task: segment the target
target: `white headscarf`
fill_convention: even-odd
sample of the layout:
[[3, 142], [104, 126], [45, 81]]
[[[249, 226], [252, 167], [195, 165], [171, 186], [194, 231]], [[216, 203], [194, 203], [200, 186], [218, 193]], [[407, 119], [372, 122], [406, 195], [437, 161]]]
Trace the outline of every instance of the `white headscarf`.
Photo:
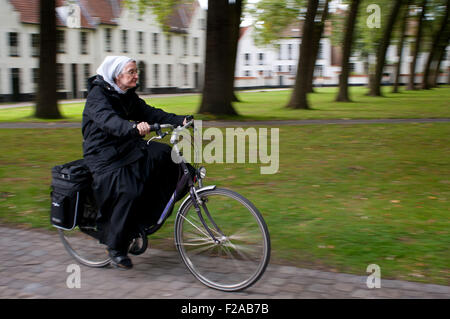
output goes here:
[[119, 88], [114, 81], [117, 77], [122, 71], [126, 64], [134, 60], [128, 57], [122, 56], [107, 56], [97, 70], [97, 74], [102, 76], [104, 80], [108, 83], [118, 92], [123, 94], [127, 92]]

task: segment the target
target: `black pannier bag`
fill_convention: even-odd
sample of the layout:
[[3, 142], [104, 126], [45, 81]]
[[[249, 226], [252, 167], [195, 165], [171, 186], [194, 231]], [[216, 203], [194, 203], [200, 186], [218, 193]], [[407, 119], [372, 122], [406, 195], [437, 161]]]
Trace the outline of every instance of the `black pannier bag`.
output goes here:
[[83, 159], [82, 159], [56, 166], [52, 168], [51, 199], [51, 212], [50, 217], [52, 225], [58, 228], [66, 230], [70, 230], [77, 226], [78, 221], [83, 217], [83, 213], [85, 209], [85, 204], [86, 198], [90, 191], [92, 181], [92, 177]]

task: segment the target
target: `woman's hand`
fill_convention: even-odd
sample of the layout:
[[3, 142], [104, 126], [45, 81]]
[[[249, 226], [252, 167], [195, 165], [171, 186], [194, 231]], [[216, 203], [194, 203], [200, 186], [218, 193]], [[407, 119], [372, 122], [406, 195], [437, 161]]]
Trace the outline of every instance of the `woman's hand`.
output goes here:
[[145, 136], [145, 135], [150, 133], [150, 125], [146, 122], [140, 122], [137, 126], [136, 128], [138, 129], [139, 133], [141, 136]]
[[186, 117], [185, 117], [183, 122], [183, 126], [187, 124], [189, 121], [193, 120], [193, 116], [191, 115]]

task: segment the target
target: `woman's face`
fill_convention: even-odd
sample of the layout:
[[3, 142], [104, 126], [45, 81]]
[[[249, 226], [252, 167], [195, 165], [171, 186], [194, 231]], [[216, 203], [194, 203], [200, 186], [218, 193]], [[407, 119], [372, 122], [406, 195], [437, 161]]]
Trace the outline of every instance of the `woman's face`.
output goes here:
[[116, 79], [116, 85], [123, 90], [128, 90], [128, 89], [136, 87], [138, 79], [139, 79], [137, 66], [135, 62], [134, 63], [133, 61], [126, 64], [122, 71]]

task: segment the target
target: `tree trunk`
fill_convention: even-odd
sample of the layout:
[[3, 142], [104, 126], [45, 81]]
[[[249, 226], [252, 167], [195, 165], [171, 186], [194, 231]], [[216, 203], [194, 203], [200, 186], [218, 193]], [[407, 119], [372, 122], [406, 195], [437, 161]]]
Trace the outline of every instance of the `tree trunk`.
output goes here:
[[62, 117], [58, 109], [58, 103], [56, 93], [56, 41], [56, 23], [55, 0], [40, 0], [40, 45], [39, 68], [39, 74], [38, 87], [36, 99], [36, 105], [35, 116], [39, 118], [52, 119], [57, 119]]
[[447, 67], [447, 85], [450, 85], [450, 67]]
[[446, 54], [446, 49], [448, 44], [450, 40], [450, 28], [448, 28], [446, 33], [439, 47], [439, 48], [436, 61], [436, 66], [433, 71], [433, 75], [431, 83], [430, 82], [431, 87], [437, 87], [438, 83], [438, 79], [440, 72], [440, 68], [441, 62], [444, 58]]
[[295, 86], [290, 101], [286, 107], [297, 109], [310, 109], [307, 99], [307, 86], [309, 70], [311, 66], [310, 59], [311, 61], [313, 39], [314, 35], [314, 21], [316, 14], [319, 0], [309, 0], [306, 16], [304, 21], [302, 39], [300, 47], [300, 55], [298, 65]]
[[431, 67], [432, 62], [440, 58], [438, 57], [439, 53], [439, 46], [442, 41], [443, 36], [444, 38], [445, 31], [448, 25], [449, 10], [450, 4], [450, 0], [447, 0], [447, 4], [445, 14], [442, 21], [439, 29], [434, 35], [432, 45], [427, 60], [423, 74], [422, 85], [422, 89], [431, 89], [431, 81], [430, 77]]
[[404, 9], [404, 12], [402, 20], [402, 24], [400, 34], [400, 41], [398, 46], [397, 51], [398, 60], [395, 67], [395, 75], [392, 94], [393, 93], [398, 93], [398, 89], [400, 78], [401, 69], [402, 61], [402, 55], [403, 49], [406, 33], [406, 29], [408, 22], [409, 11], [409, 7], [411, 3], [411, 0], [408, 0]]
[[232, 28], [233, 24], [231, 11], [232, 7], [227, 0], [208, 0], [207, 25], [206, 53], [205, 62], [205, 77], [203, 93], [199, 113], [205, 113], [217, 115], [236, 115], [237, 113], [234, 109], [231, 102], [233, 83], [230, 79], [234, 77], [234, 70], [232, 69], [233, 47]]
[[450, 85], [450, 67], [447, 67], [447, 85]]
[[311, 58], [311, 66], [309, 70], [308, 79], [307, 83], [308, 87], [307, 92], [312, 93], [314, 92], [313, 88], [314, 72], [320, 46], [320, 40], [322, 36], [324, 29], [326, 20], [328, 16], [328, 10], [329, 0], [326, 0], [322, 11], [321, 20], [319, 23], [315, 23], [314, 28], [314, 33], [313, 46]]
[[351, 53], [353, 41], [353, 36], [360, 0], [352, 0], [347, 18], [345, 31], [345, 35], [343, 45], [343, 52], [341, 64], [341, 73], [339, 77], [339, 91], [337, 96], [336, 101], [341, 102], [349, 102], [350, 100], [348, 92], [348, 78], [350, 70], [348, 64]]
[[238, 46], [240, 31], [241, 18], [242, 12], [242, 0], [236, 0], [235, 4], [231, 4], [232, 8], [232, 19], [233, 23], [232, 30], [232, 50], [233, 56], [231, 60], [232, 65], [231, 68], [233, 71], [230, 80], [232, 82], [231, 87], [232, 88], [230, 93], [232, 102], [238, 102], [240, 101], [235, 94], [234, 89], [235, 74], [236, 66], [236, 62]]
[[381, 85], [384, 67], [385, 66], [386, 54], [387, 49], [390, 43], [393, 28], [399, 12], [400, 8], [402, 4], [402, 0], [396, 0], [393, 5], [386, 27], [384, 31], [382, 41], [378, 47], [377, 54], [377, 59], [375, 73], [373, 80], [371, 83], [369, 96], [381, 96]]
[[410, 65], [410, 76], [408, 86], [408, 90], [412, 90], [416, 89], [415, 84], [415, 74], [417, 59], [418, 55], [420, 51], [421, 38], [422, 34], [423, 24], [426, 8], [426, 6], [427, 0], [423, 0], [421, 6], [422, 9], [421, 14], [418, 21], [418, 28], [415, 41], [415, 46], [413, 55], [413, 59]]

